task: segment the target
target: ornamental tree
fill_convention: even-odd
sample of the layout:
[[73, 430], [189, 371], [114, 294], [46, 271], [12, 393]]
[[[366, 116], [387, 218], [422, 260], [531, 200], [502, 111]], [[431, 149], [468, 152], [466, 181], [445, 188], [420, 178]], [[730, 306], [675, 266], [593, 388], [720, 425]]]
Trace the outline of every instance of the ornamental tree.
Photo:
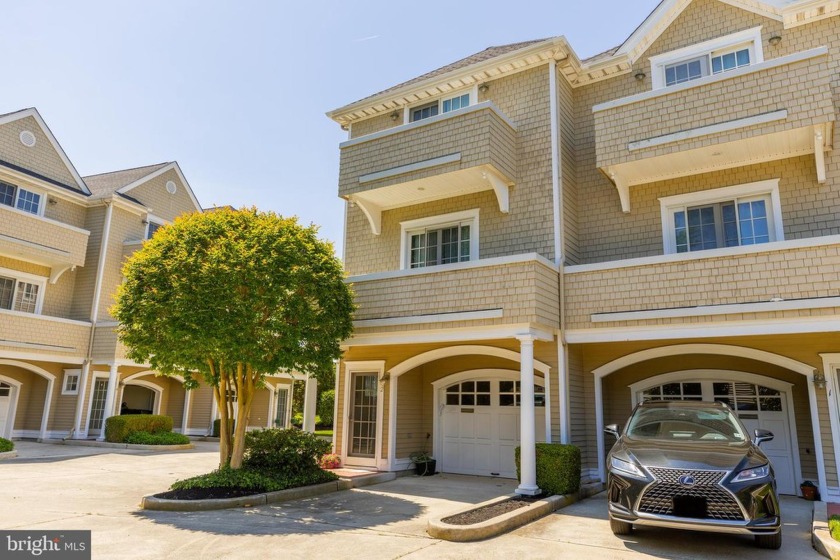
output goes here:
[[[339, 342], [352, 334], [353, 299], [339, 260], [335, 257], [332, 244], [318, 239], [316, 226], [303, 227], [295, 219], [253, 209], [225, 209], [185, 215], [157, 231], [123, 266], [124, 282], [118, 290], [112, 314], [119, 322], [118, 337], [127, 348], [127, 357], [138, 363], [148, 364], [163, 375], [183, 375], [187, 389], [195, 389], [201, 380], [212, 388], [220, 416], [220, 467], [241, 468], [244, 450], [245, 434], [255, 389], [265, 386], [265, 376], [280, 371], [298, 372], [322, 379], [327, 377], [340, 353]], [[234, 409], [239, 420], [231, 431]]]

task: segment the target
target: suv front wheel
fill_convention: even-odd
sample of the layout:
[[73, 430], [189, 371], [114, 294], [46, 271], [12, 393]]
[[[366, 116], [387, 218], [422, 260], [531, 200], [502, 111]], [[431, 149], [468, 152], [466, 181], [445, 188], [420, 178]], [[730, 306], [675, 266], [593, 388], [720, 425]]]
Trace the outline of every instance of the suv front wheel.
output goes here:
[[630, 523], [614, 519], [610, 516], [610, 527], [614, 535], [622, 536], [631, 534], [633, 527], [632, 523]]
[[782, 542], [782, 535], [780, 530], [777, 534], [761, 535], [755, 535], [755, 542], [758, 547], [764, 549], [780, 549]]

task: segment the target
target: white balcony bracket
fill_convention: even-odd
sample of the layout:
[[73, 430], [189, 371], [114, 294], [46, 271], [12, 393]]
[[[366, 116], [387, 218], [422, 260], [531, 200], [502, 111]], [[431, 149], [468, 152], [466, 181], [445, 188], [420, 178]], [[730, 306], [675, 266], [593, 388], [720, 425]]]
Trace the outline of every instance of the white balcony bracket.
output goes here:
[[625, 213], [630, 213], [630, 199], [629, 186], [623, 178], [612, 171], [609, 176], [614, 183], [619, 195], [622, 211]]
[[489, 182], [493, 189], [496, 195], [500, 210], [503, 213], [509, 213], [509, 191], [510, 185], [494, 172], [486, 169], [482, 174], [483, 178]]
[[370, 224], [373, 235], [381, 235], [381, 219], [382, 211], [380, 207], [371, 202], [363, 200], [357, 197], [351, 197], [350, 201], [358, 206], [362, 211], [364, 213]]
[[50, 274], [49, 283], [54, 285], [67, 270], [74, 271], [77, 266], [68, 264], [67, 265], [57, 266], [52, 266]]
[[825, 157], [826, 139], [822, 127], [815, 128], [814, 139], [815, 158], [817, 177], [818, 183], [823, 184], [826, 182], [826, 170]]

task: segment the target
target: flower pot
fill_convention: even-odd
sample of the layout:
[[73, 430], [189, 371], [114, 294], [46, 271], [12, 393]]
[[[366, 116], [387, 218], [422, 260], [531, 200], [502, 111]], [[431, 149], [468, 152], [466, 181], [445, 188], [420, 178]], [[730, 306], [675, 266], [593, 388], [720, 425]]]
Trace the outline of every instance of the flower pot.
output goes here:
[[415, 473], [419, 476], [430, 476], [436, 474], [436, 460], [433, 459], [428, 461], [415, 463]]
[[799, 486], [802, 493], [803, 498], [810, 501], [814, 501], [816, 498], [816, 494], [817, 488], [813, 486], [803, 486]]

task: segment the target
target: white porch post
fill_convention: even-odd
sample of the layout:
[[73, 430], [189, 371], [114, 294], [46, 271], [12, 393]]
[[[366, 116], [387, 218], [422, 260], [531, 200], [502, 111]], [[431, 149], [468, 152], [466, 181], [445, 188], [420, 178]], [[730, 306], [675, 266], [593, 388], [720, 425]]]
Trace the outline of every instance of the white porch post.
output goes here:
[[98, 440], [103, 441], [105, 438], [105, 430], [106, 422], [109, 417], [113, 416], [115, 399], [118, 382], [118, 364], [114, 363], [110, 367], [106, 397], [103, 414], [101, 431]]
[[189, 411], [191, 403], [191, 391], [185, 389], [185, 393], [184, 406], [182, 418], [181, 433], [185, 435], [187, 434], [189, 415]]
[[315, 422], [315, 418], [317, 406], [317, 380], [313, 377], [308, 377], [306, 381], [305, 388], [303, 420], [303, 430], [309, 432], [314, 432], [316, 427]]
[[568, 445], [571, 441], [570, 435], [569, 392], [568, 361], [567, 350], [560, 336], [558, 338], [558, 406], [560, 417], [560, 442]]
[[87, 383], [91, 366], [90, 360], [86, 360], [82, 367], [78, 387], [78, 392], [72, 432], [71, 432], [74, 439], [79, 439], [81, 430], [81, 422], [87, 387]]
[[54, 385], [54, 379], [48, 379], [47, 387], [42, 418], [39, 435], [39, 441], [47, 440], [47, 428]]
[[520, 483], [516, 490], [517, 494], [533, 496], [539, 494], [540, 490], [536, 483], [536, 453], [534, 387], [534, 337], [530, 335], [517, 337], [520, 342], [520, 423], [521, 427], [520, 442], [520, 464], [521, 478]]

